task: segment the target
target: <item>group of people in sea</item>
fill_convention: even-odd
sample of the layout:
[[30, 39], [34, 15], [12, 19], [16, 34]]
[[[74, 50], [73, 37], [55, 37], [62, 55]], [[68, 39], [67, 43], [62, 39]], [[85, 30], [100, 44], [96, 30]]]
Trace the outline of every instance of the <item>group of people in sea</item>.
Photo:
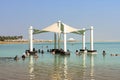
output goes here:
[[[26, 60], [24, 59], [28, 57], [31, 55], [27, 49], [24, 54], [23, 52], [23, 55], [20, 57], [19, 58], [17, 54], [14, 58], [14, 60], [20, 60], [18, 59], [22, 58], [22, 60]], [[34, 56], [34, 58], [38, 58], [38, 57], [37, 53], [35, 53], [31, 56]]]
[[[23, 52], [23, 55], [20, 57], [19, 58], [17, 54], [14, 58], [14, 60], [19, 60], [21, 57], [23, 61], [24, 59], [25, 61], [25, 58], [29, 57], [31, 54], [30, 55], [29, 50], [26, 50], [24, 54]], [[60, 53], [61, 54], [65, 54], [64, 50], [62, 49], [47, 49], [47, 52], [49, 52], [53, 54]], [[35, 49], [34, 47], [33, 49], [33, 53], [35, 50], [36, 52], [33, 54], [32, 55], [35, 57], [33, 58], [38, 58], [38, 53], [44, 54], [44, 50], [42, 49], [43, 50], [39, 49], [36, 51]], [[76, 50], [75, 53], [76, 55], [81, 54], [79, 50]], [[106, 56], [106, 54], [105, 50], [103, 50], [102, 55], [105, 56]], [[109, 54], [112, 56], [120, 56], [119, 54]], [[65, 53], [70, 55], [70, 52], [71, 51], [67, 50], [68, 53]], [[48, 46], [45, 47], [48, 48]], [[86, 47], [85, 50], [87, 50]], [[43, 46], [42, 47], [43, 49]]]
[[[47, 52], [50, 52], [50, 53], [55, 54], [55, 53], [60, 53], [60, 54], [63, 54], [65, 52], [61, 49], [61, 50], [57, 50], [57, 49], [50, 49], [50, 50], [47, 50]], [[22, 60], [25, 60], [25, 58], [30, 56], [30, 54], [28, 50], [25, 51], [25, 53], [23, 53], [23, 55], [21, 56]], [[34, 54], [32, 54], [34, 56], [34, 58], [38, 58], [38, 53], [44, 54], [44, 50], [40, 50], [39, 48], [37, 52], [34, 53]], [[17, 55], [14, 57], [14, 60], [19, 60], [20, 59], [17, 54]], [[77, 49], [75, 53], [77, 56], [78, 54], [82, 54]], [[106, 52], [103, 49], [102, 55], [105, 56], [106, 54]], [[35, 49], [32, 50], [35, 51]], [[71, 52], [68, 50], [68, 52]], [[39, 52], [37, 53], [37, 52]]]
[[[35, 48], [33, 48], [33, 52], [32, 53], [28, 50], [27, 50], [23, 53], [21, 57], [17, 57], [19, 56], [17, 54], [14, 58], [14, 60], [20, 60], [18, 59], [22, 58], [22, 60], [26, 60], [24, 59], [28, 57], [31, 55], [35, 57], [33, 58], [38, 58], [38, 53], [40, 53], [44, 54], [44, 50], [42, 49], [43, 50], [39, 50], [41, 49], [35, 50]], [[49, 52], [49, 49], [46, 51]], [[48, 48], [48, 46], [45, 47]], [[43, 49], [43, 46], [42, 47]]]

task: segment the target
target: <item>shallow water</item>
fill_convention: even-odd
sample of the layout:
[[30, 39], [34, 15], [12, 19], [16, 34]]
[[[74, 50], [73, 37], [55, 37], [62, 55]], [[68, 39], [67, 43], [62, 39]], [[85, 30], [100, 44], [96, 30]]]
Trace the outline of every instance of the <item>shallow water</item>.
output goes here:
[[[68, 46], [67, 46], [71, 53], [71, 55], [69, 56], [54, 55], [46, 51], [49, 49], [53, 48], [53, 43], [40, 43], [34, 44], [34, 47], [37, 49], [44, 49], [45, 53], [44, 54], [38, 53], [39, 57], [37, 59], [32, 56], [31, 56], [27, 58], [23, 61], [21, 58], [21, 55], [26, 51], [24, 50], [28, 49], [28, 45], [26, 44], [13, 44], [7, 45], [9, 44], [4, 44], [0, 45], [0, 80], [120, 80], [120, 75], [119, 77], [120, 71], [120, 64], [119, 59], [120, 61], [120, 56], [112, 56], [109, 54], [120, 54], [120, 43], [118, 42], [109, 42], [105, 43], [101, 42], [102, 43], [97, 43], [93, 44], [96, 46], [94, 47], [97, 51], [97, 54], [95, 55], [81, 54], [83, 55], [76, 55], [75, 52], [76, 49], [80, 49], [82, 44], [80, 43], [68, 43]], [[20, 60], [16, 61], [13, 60], [13, 58], [16, 54], [17, 55], [20, 57]], [[105, 50], [107, 55], [105, 56], [102, 55], [102, 51]], [[86, 44], [86, 45], [89, 50], [89, 43]], [[48, 47], [48, 48], [46, 47], [47, 45]]]

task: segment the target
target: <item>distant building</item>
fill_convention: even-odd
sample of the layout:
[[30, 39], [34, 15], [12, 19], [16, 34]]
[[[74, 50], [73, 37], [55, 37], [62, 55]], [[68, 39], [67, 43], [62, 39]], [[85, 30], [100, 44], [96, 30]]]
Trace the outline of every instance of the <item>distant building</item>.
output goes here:
[[69, 37], [68, 42], [71, 42], [78, 41], [73, 38], [70, 38]]

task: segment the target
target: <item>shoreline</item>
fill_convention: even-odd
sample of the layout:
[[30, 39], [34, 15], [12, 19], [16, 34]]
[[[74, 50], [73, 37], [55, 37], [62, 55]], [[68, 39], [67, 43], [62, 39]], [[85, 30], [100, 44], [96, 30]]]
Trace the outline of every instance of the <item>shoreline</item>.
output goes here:
[[[10, 41], [0, 41], [0, 44], [28, 44], [30, 42], [27, 40], [14, 40]], [[54, 42], [50, 40], [33, 40], [34, 43], [39, 43], [42, 42], [40, 43], [45, 42]]]
[[0, 41], [0, 44], [27, 44], [29, 42], [27, 41]]
[[[12, 41], [0, 41], [0, 44], [28, 44], [30, 42], [27, 40], [16, 40]], [[50, 43], [55, 41], [49, 40], [35, 40], [32, 42], [37, 43], [44, 43], [42, 42], [46, 43]], [[120, 41], [96, 41], [94, 43], [109, 42], [120, 42]], [[70, 42], [78, 42], [80, 41], [67, 41]], [[87, 41], [86, 43], [88, 43]], [[80, 43], [81, 43], [82, 42], [80, 42]]]

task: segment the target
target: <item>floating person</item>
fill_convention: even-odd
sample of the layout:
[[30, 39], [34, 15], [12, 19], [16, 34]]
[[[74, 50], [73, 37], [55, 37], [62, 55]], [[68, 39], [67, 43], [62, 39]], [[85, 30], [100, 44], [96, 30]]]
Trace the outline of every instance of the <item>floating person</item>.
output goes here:
[[53, 55], [54, 54], [56, 53], [55, 50], [55, 49], [50, 49], [50, 51]]
[[42, 50], [41, 53], [44, 54], [44, 50]]
[[33, 48], [33, 51], [35, 51], [35, 48]]
[[29, 50], [26, 50], [24, 55], [29, 56], [30, 55], [28, 51]]
[[69, 48], [68, 50], [67, 48], [67, 52], [70, 52]]
[[22, 58], [24, 61], [26, 57], [23, 53]]
[[75, 55], [79, 54], [78, 50], [76, 50], [75, 54], [77, 54]]
[[106, 53], [103, 49], [103, 53], [102, 53], [104, 57], [106, 54]]
[[109, 54], [112, 56], [119, 56], [119, 54]]
[[40, 53], [40, 49], [38, 49], [38, 53]]
[[50, 52], [48, 48], [47, 51], [48, 52]]
[[15, 61], [16, 59], [16, 61], [20, 59], [18, 57], [17, 54], [14, 58]]

